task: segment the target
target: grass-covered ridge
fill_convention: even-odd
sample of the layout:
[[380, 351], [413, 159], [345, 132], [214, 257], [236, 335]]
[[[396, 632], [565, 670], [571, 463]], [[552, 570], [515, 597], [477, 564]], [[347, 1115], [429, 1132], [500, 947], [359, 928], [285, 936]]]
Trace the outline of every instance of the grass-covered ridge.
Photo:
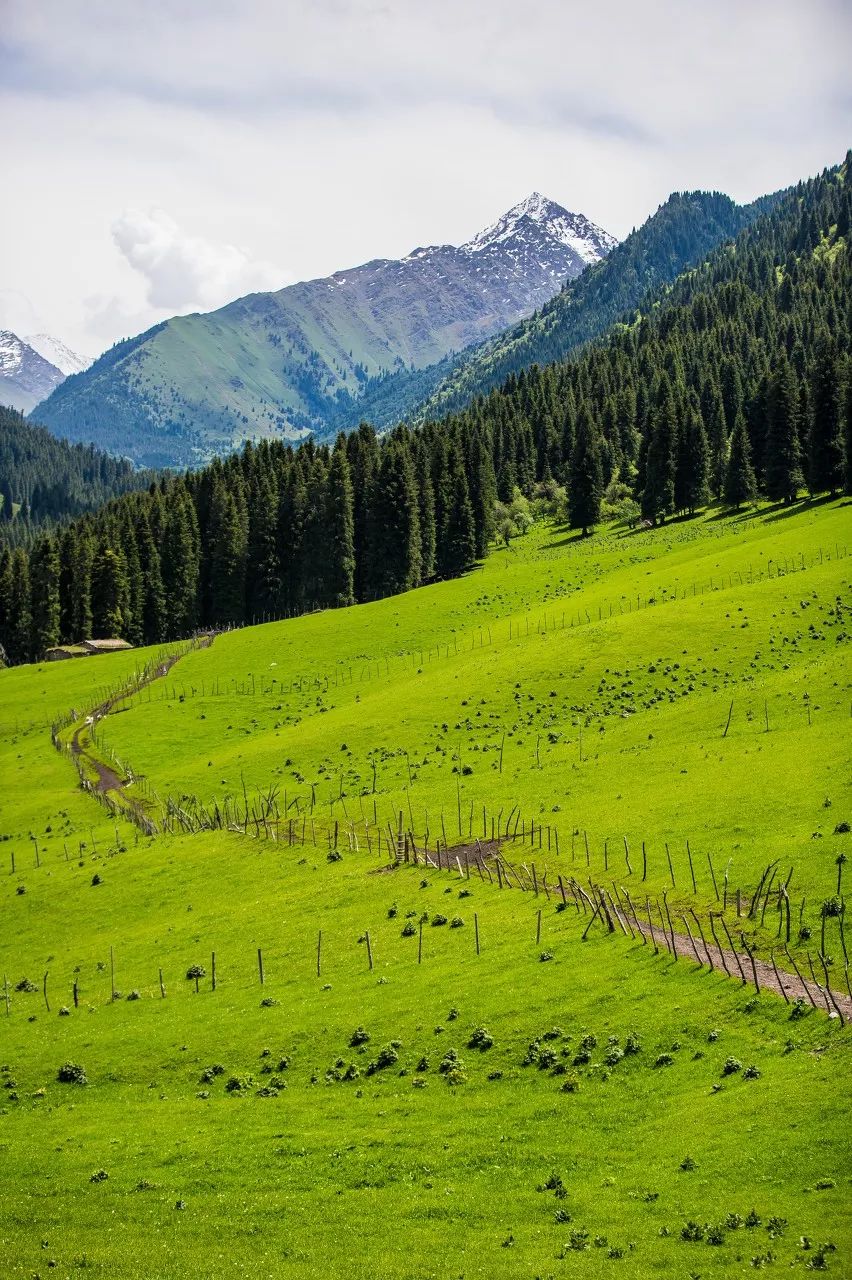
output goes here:
[[[148, 651], [2, 672], [0, 854], [16, 855], [16, 872], [0, 876], [0, 971], [9, 975], [10, 1015], [1, 1008], [0, 1237], [8, 1274], [132, 1276], [700, 1276], [717, 1279], [792, 1266], [843, 1275], [852, 1252], [849, 1216], [848, 1029], [823, 1011], [796, 1005], [596, 923], [553, 888], [557, 875], [629, 888], [635, 899], [666, 894], [674, 912], [718, 910], [707, 861], [748, 899], [768, 861], [778, 858], [793, 901], [792, 955], [817, 957], [821, 905], [835, 894], [849, 816], [849, 505], [842, 500], [787, 512], [774, 508], [586, 539], [543, 524], [463, 578], [384, 601], [218, 636], [99, 723], [94, 749], [145, 776], [127, 790], [189, 806], [277, 791], [280, 841], [229, 830], [149, 838], [78, 790], [72, 762], [50, 744], [50, 726], [73, 707], [79, 718], [156, 654]], [[424, 836], [467, 842], [513, 806], [551, 832], [552, 847], [506, 845], [510, 861], [537, 865], [539, 894], [418, 864], [390, 870], [376, 835], [402, 812], [421, 849]], [[776, 909], [737, 922], [731, 896], [725, 919], [785, 965]], [[828, 918], [826, 945], [838, 999], [845, 989], [838, 917]], [[58, 1081], [64, 1063], [83, 1067], [86, 1085]], [[313, 816], [317, 845], [297, 839]], [[693, 894], [685, 841], [689, 839], [698, 886]]]

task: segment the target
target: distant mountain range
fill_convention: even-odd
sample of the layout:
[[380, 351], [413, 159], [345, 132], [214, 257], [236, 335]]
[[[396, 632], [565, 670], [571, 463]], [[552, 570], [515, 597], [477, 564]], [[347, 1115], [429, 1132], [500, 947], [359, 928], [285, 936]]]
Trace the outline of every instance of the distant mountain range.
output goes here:
[[58, 340], [46, 334], [41, 334], [22, 339], [8, 330], [0, 330], [0, 404], [25, 412], [29, 411], [63, 382], [68, 373], [83, 371], [90, 362], [79, 356]]
[[[535, 192], [465, 244], [416, 248], [404, 260], [377, 260], [329, 277], [243, 298], [215, 312], [175, 318], [109, 350], [89, 369], [49, 388], [34, 417], [63, 438], [89, 442], [151, 466], [192, 464], [236, 448], [245, 438], [267, 436], [297, 438], [310, 431], [321, 437], [357, 423], [369, 395], [394, 376], [417, 389], [418, 372], [510, 326], [548, 301], [566, 282], [609, 254], [617, 240], [580, 214], [573, 213]], [[426, 379], [430, 390], [438, 375]]]

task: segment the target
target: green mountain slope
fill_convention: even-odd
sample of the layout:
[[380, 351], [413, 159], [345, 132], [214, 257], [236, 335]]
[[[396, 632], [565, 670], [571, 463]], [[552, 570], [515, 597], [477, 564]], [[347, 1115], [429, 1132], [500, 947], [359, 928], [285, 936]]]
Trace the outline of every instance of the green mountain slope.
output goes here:
[[563, 283], [609, 251], [615, 240], [586, 219], [534, 194], [465, 245], [418, 248], [401, 261], [377, 260], [324, 279], [297, 284], [275, 293], [249, 295], [213, 313], [175, 318], [110, 351], [89, 370], [67, 381], [39, 407], [37, 416], [55, 432], [76, 440], [91, 441], [150, 465], [189, 464], [232, 449], [249, 437], [296, 437], [309, 430], [323, 435], [358, 421], [364, 386], [395, 372], [417, 370], [490, 335], [542, 305]]

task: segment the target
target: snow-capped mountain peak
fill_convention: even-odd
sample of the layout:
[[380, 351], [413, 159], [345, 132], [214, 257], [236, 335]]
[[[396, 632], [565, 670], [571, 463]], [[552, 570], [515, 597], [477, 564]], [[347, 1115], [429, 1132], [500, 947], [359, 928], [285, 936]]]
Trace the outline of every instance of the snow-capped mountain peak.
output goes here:
[[0, 330], [0, 403], [27, 412], [64, 380], [64, 373], [31, 346], [9, 330]]
[[34, 350], [51, 364], [67, 376], [72, 374], [81, 372], [88, 368], [93, 362], [91, 358], [80, 355], [69, 348], [65, 343], [49, 334], [41, 333], [25, 337], [24, 341]]
[[468, 253], [480, 253], [515, 237], [532, 236], [558, 242], [575, 253], [584, 266], [595, 262], [605, 256], [618, 242], [615, 238], [581, 214], [573, 213], [535, 190], [522, 201], [515, 205], [493, 224], [480, 232], [461, 248]]

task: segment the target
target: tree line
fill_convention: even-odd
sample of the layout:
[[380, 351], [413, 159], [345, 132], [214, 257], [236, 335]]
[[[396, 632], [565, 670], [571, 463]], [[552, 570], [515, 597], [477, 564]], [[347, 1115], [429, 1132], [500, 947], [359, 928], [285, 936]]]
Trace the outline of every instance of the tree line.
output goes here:
[[114, 458], [90, 445], [73, 444], [57, 439], [44, 428], [30, 424], [20, 412], [0, 406], [0, 546], [31, 545], [40, 529], [99, 508], [110, 499], [132, 489], [146, 488], [153, 477], [151, 472], [139, 472], [128, 459]]
[[329, 445], [260, 442], [199, 471], [165, 478], [37, 539], [31, 549], [7, 549], [0, 559], [0, 641], [13, 661], [39, 657], [49, 645], [93, 635], [116, 635], [141, 644], [185, 636], [194, 630], [369, 600], [463, 572], [488, 551], [500, 505], [537, 491], [566, 492], [570, 527], [586, 532], [620, 504], [654, 525], [717, 500], [736, 508], [759, 494], [788, 505], [806, 488], [812, 494], [852, 489], [852, 262], [850, 156], [842, 166], [794, 188], [777, 207], [655, 297], [652, 304], [615, 326], [604, 340], [565, 362], [523, 370], [460, 412], [414, 429], [402, 424], [381, 438], [367, 423]]

